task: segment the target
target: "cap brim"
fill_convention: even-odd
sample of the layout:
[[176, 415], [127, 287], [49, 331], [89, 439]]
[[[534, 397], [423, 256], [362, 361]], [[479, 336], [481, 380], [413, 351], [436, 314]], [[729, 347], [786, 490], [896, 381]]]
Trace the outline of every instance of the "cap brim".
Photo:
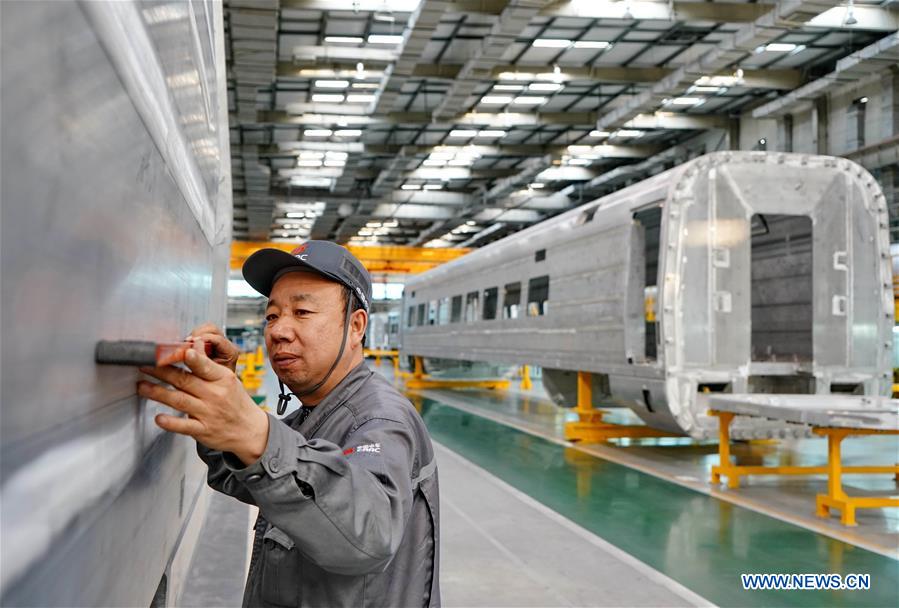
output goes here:
[[248, 284], [264, 296], [269, 297], [274, 279], [278, 272], [291, 267], [304, 268], [319, 274], [325, 274], [313, 266], [282, 250], [271, 248], [267, 248], [255, 252], [247, 258], [242, 267], [242, 273]]

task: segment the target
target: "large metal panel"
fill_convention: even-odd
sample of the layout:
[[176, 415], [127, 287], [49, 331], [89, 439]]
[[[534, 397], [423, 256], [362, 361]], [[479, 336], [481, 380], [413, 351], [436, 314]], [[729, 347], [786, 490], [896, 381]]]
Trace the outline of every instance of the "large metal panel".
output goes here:
[[135, 369], [95, 366], [93, 348], [98, 339], [180, 340], [196, 322], [224, 320], [231, 208], [221, 4], [210, 2], [6, 2], [2, 2], [2, 274], [0, 438], [2, 604], [7, 605], [148, 605], [175, 550], [204, 477], [190, 440], [164, 436], [151, 419], [162, 406], [137, 400]]

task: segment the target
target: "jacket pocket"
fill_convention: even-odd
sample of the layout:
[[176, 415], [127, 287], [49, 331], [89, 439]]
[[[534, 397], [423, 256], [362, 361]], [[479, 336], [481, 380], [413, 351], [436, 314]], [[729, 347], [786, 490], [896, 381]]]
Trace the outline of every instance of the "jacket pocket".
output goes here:
[[298, 606], [300, 602], [299, 594], [300, 584], [300, 556], [293, 540], [285, 533], [277, 527], [270, 527], [263, 536], [262, 584], [261, 595], [263, 600], [267, 603], [282, 606]]

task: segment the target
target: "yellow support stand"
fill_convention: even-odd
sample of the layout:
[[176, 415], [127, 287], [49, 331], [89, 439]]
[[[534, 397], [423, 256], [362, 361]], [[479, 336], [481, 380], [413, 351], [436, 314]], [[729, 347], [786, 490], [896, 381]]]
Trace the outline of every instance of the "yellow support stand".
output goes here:
[[816, 496], [816, 514], [821, 517], [828, 517], [832, 508], [841, 511], [841, 524], [848, 526], [856, 526], [855, 509], [863, 508], [899, 507], [899, 498], [883, 497], [849, 497], [842, 490], [841, 478], [843, 473], [860, 474], [892, 474], [899, 481], [899, 465], [871, 466], [843, 466], [841, 460], [841, 441], [849, 436], [886, 435], [899, 435], [899, 431], [890, 430], [843, 428], [814, 428], [813, 433], [828, 438], [828, 461], [826, 466], [754, 466], [731, 464], [729, 428], [735, 413], [712, 410], [709, 414], [719, 417], [719, 465], [711, 467], [711, 483], [721, 483], [721, 477], [727, 477], [727, 488], [736, 489], [740, 484], [740, 477], [752, 475], [828, 475], [828, 493]]
[[506, 379], [472, 380], [454, 379], [436, 379], [428, 377], [424, 372], [423, 359], [419, 356], [414, 356], [414, 370], [411, 375], [405, 373], [407, 389], [451, 388], [477, 388], [495, 390], [507, 390], [510, 386], [510, 381]]
[[383, 349], [370, 349], [366, 348], [364, 351], [364, 357], [374, 357], [376, 366], [380, 367], [381, 363], [381, 357], [392, 357], [394, 373], [398, 373], [399, 369], [399, 350]]
[[521, 390], [530, 390], [534, 387], [530, 375], [530, 370], [528, 365], [523, 365], [521, 368], [521, 379], [520, 386]]
[[603, 421], [604, 412], [593, 407], [592, 396], [592, 373], [579, 371], [577, 379], [577, 405], [574, 411], [578, 414], [579, 420], [575, 422], [568, 422], [565, 426], [565, 438], [570, 441], [579, 441], [589, 443], [599, 443], [615, 438], [669, 437], [673, 434], [641, 425], [624, 425], [608, 423]]

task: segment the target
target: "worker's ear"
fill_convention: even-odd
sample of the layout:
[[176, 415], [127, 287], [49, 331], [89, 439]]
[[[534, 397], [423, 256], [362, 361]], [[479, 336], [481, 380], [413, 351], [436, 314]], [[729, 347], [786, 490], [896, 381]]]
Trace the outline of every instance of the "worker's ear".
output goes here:
[[350, 321], [350, 333], [352, 344], [361, 343], [366, 330], [368, 319], [368, 315], [362, 308], [353, 312]]

